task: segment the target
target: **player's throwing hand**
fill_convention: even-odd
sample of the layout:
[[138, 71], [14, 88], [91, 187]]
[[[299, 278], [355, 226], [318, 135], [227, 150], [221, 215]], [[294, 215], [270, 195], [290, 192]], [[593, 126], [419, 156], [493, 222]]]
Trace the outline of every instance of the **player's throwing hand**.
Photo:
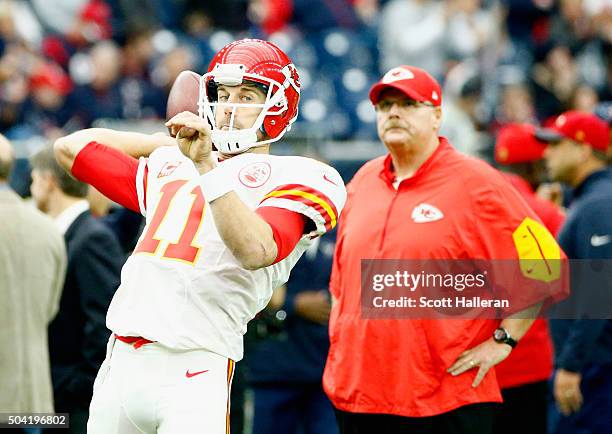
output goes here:
[[166, 122], [166, 126], [170, 128], [172, 135], [176, 135], [178, 146], [181, 152], [195, 163], [196, 166], [209, 166], [214, 167], [214, 161], [211, 156], [212, 147], [211, 132], [210, 128], [206, 121], [200, 117], [188, 111], [184, 111], [176, 115]]

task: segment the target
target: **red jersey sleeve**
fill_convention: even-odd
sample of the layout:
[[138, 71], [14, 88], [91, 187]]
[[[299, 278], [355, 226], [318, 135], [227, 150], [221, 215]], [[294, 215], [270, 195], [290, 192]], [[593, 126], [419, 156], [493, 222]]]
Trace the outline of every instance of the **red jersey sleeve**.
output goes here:
[[77, 179], [93, 186], [108, 198], [129, 209], [144, 214], [146, 207], [146, 186], [147, 172], [146, 161], [141, 162], [115, 149], [96, 142], [90, 142], [77, 154], [71, 170], [73, 176]]
[[306, 222], [306, 217], [296, 212], [280, 208], [270, 207], [262, 207], [254, 211], [271, 226], [278, 251], [277, 257], [273, 263], [279, 262], [287, 257], [294, 249], [303, 234]]

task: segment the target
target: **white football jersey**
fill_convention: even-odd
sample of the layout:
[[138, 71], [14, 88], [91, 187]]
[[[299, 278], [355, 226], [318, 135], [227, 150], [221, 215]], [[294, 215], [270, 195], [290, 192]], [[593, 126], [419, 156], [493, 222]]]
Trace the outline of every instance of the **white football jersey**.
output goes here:
[[306, 227], [312, 232], [304, 234], [292, 252], [278, 263], [253, 271], [244, 269], [225, 245], [217, 231], [213, 216], [199, 186], [200, 177], [192, 161], [184, 156], [177, 147], [162, 147], [153, 152], [148, 159], [141, 158], [136, 181], [141, 211], [146, 218], [146, 224], [135, 250], [122, 269], [121, 282], [108, 311], [107, 327], [120, 336], [140, 336], [174, 349], [205, 349], [237, 361], [243, 357], [243, 337], [248, 322], [267, 305], [274, 289], [285, 283], [293, 266], [315, 238], [334, 227], [346, 200], [345, 186], [338, 172], [326, 164], [304, 157], [246, 153], [221, 162], [215, 170], [226, 170], [234, 191], [250, 209], [266, 206], [285, 208], [305, 215], [313, 222]]

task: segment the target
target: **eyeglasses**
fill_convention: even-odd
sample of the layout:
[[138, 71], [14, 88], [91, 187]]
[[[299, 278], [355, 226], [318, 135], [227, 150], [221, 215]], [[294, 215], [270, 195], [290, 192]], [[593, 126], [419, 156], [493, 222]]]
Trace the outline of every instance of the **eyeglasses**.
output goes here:
[[398, 100], [382, 100], [376, 105], [376, 109], [382, 112], [386, 112], [390, 111], [393, 105], [397, 104], [398, 108], [405, 110], [410, 110], [422, 107], [434, 107], [433, 103], [426, 102], [422, 102], [414, 100], [408, 99], [400, 99]]

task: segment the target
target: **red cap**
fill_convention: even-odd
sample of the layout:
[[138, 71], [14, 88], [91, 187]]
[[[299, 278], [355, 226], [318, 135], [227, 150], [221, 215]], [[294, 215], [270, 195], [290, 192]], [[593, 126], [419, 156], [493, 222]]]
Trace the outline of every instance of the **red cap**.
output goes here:
[[590, 145], [592, 148], [603, 152], [607, 152], [610, 138], [610, 133], [608, 125], [601, 119], [592, 113], [576, 111], [569, 111], [559, 115], [550, 129], [544, 129], [536, 131], [536, 137], [546, 142], [555, 142], [567, 138], [577, 142]]
[[96, 37], [100, 39], [108, 39], [112, 34], [111, 17], [112, 19], [112, 11], [109, 5], [103, 0], [90, 0], [82, 9], [79, 16], [82, 21], [87, 23], [91, 23], [95, 25]]
[[386, 73], [380, 81], [373, 85], [368, 96], [373, 104], [377, 104], [381, 93], [388, 88], [398, 89], [410, 98], [420, 102], [428, 102], [435, 106], [441, 106], [442, 94], [440, 85], [432, 76], [422, 69], [411, 66], [403, 65], [392, 69]]
[[30, 78], [30, 85], [32, 89], [35, 89], [46, 86], [51, 88], [63, 95], [68, 94], [72, 89], [72, 82], [66, 73], [59, 67], [53, 64], [43, 64], [34, 71]]
[[535, 126], [528, 124], [508, 124], [499, 131], [495, 145], [495, 158], [496, 162], [503, 165], [519, 163], [535, 162], [542, 159], [546, 144], [540, 141], [535, 138]]

